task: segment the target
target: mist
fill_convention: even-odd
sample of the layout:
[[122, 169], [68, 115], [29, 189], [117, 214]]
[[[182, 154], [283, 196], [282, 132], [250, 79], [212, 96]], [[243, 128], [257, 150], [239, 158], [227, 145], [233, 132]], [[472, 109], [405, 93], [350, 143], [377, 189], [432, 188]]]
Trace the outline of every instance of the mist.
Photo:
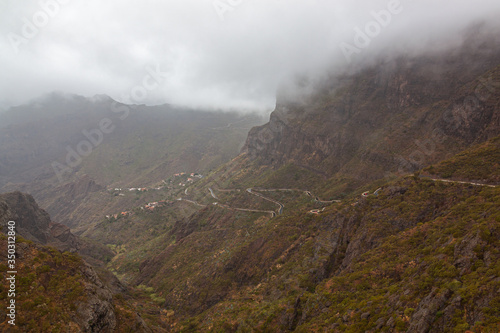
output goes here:
[[299, 0], [217, 0], [213, 1], [177, 0], [164, 1], [110, 0], [105, 2], [93, 0], [63, 0], [21, 1], [7, 0], [0, 3], [0, 71], [0, 108], [19, 104], [55, 90], [89, 96], [104, 93], [121, 102], [152, 105], [167, 103], [200, 108], [267, 112], [274, 107], [278, 88], [298, 75], [320, 76], [325, 72], [365, 66], [376, 58], [403, 53], [418, 53], [460, 45], [463, 39], [463, 32], [467, 27], [484, 22], [486, 29], [495, 30], [500, 12], [499, 0], [461, 1], [359, 0], [355, 1]]

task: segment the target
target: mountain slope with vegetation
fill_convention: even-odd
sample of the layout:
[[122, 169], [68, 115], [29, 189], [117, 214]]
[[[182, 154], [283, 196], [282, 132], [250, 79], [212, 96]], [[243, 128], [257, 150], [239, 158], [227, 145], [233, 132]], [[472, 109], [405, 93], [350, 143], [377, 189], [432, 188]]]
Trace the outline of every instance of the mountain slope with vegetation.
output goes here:
[[360, 71], [354, 75], [333, 76], [315, 84], [306, 80], [298, 81], [295, 88], [286, 89], [279, 95], [276, 109], [271, 115], [269, 123], [251, 130], [244, 148], [249, 158], [276, 168], [290, 163], [328, 178], [333, 177], [350, 177], [361, 182], [372, 181], [392, 174], [402, 175], [440, 161], [445, 157], [450, 157], [474, 144], [480, 143], [497, 135], [500, 131], [498, 107], [500, 100], [500, 43], [497, 37], [485, 38], [480, 34], [470, 34], [461, 48], [417, 56], [406, 56], [380, 61], [372, 67]]
[[[105, 95], [92, 98], [54, 93], [22, 106], [12, 108], [0, 115], [0, 189], [4, 192], [20, 191], [32, 194], [36, 199], [51, 215], [54, 220], [73, 228], [88, 226], [110, 212], [108, 208], [112, 205], [114, 210], [121, 211], [131, 206], [132, 202], [124, 198], [106, 196], [106, 189], [127, 187], [136, 188], [151, 187], [179, 172], [196, 172], [205, 173], [236, 156], [243, 144], [249, 129], [262, 121], [259, 116], [252, 114], [238, 114], [233, 112], [201, 111], [186, 109], [168, 105], [157, 106], [129, 105], [118, 103]], [[109, 133], [102, 132], [100, 123], [109, 119]], [[78, 151], [88, 151], [88, 145], [92, 146], [90, 152], [82, 155]]]
[[[291, 330], [301, 332], [317, 331], [350, 332], [368, 331], [417, 332], [462, 332], [469, 329], [479, 332], [493, 332], [498, 330], [500, 323], [498, 308], [500, 280], [500, 228], [500, 188], [434, 181], [414, 175], [383, 185], [377, 196], [361, 197], [328, 207], [318, 216], [299, 211], [272, 220], [257, 227], [248, 227], [249, 235], [235, 247], [229, 247], [222, 253], [224, 260], [213, 274], [211, 286], [205, 289], [214, 293], [217, 288], [226, 291], [225, 300], [183, 324], [187, 331], [238, 331], [253, 330], [283, 332]], [[481, 146], [461, 155], [461, 161], [473, 162]], [[196, 275], [190, 279], [190, 287], [197, 280]], [[198, 274], [207, 270], [205, 262]], [[483, 169], [490, 169], [489, 164], [484, 164]], [[168, 254], [175, 256], [178, 250]]]
[[[9, 324], [5, 306], [0, 312], [4, 319], [0, 325], [0, 330], [7, 332], [128, 332], [132, 329], [137, 332], [161, 332], [166, 330], [166, 313], [161, 311], [151, 297], [141, 290], [130, 289], [118, 281], [113, 275], [102, 268], [94, 268], [84, 261], [77, 251], [93, 262], [99, 264], [99, 258], [112, 252], [105, 247], [87, 243], [71, 233], [68, 228], [51, 222], [48, 214], [39, 207], [31, 196], [17, 192], [0, 195], [0, 226], [2, 230], [0, 237], [0, 246], [7, 250], [7, 221], [15, 221], [16, 245], [15, 266], [16, 270], [15, 295], [17, 319], [15, 327]], [[5, 282], [11, 270], [7, 265], [7, 251], [1, 251], [0, 276]], [[8, 296], [11, 292], [6, 284], [0, 284], [0, 301], [5, 302], [13, 297]], [[142, 309], [143, 320], [137, 311], [136, 305]], [[158, 316], [151, 316], [147, 313], [154, 313]]]
[[[457, 180], [474, 182], [480, 179], [494, 185], [497, 178], [499, 91], [494, 88], [500, 80], [498, 47], [478, 52], [466, 45], [448, 62], [443, 54], [397, 60], [385, 67], [368, 69], [342, 81], [329, 82], [326, 88], [299, 101], [280, 100], [268, 124], [251, 130], [242, 153], [178, 195], [198, 205], [199, 212], [187, 218], [166, 222], [169, 226], [155, 248], [160, 254], [132, 264], [133, 270], [122, 269], [132, 262], [124, 251], [110, 266], [135, 284], [148, 285], [165, 300], [164, 306], [175, 313], [185, 331], [364, 331], [486, 331], [496, 330], [499, 320], [495, 308], [498, 296], [498, 243], [488, 236], [498, 233], [498, 188], [432, 180], [426, 172], [412, 174], [431, 164], [437, 169], [446, 164], [454, 170], [462, 170], [467, 164], [469, 173], [457, 173]], [[465, 108], [469, 96], [476, 96], [480, 102], [477, 108]], [[252, 195], [260, 190], [262, 195], [284, 205], [282, 216], [274, 202]], [[425, 70], [429, 64], [440, 68], [438, 76]], [[331, 145], [347, 144], [337, 151]], [[483, 290], [476, 281], [485, 285]]]
[[[207, 133], [207, 122], [183, 123], [172, 138], [163, 126], [159, 115], [150, 110], [129, 116], [137, 123], [99, 146], [64, 184], [56, 184], [53, 174], [25, 184], [9, 184], [3, 189], [21, 185], [43, 198], [42, 202], [58, 220], [72, 227], [76, 233], [107, 247], [107, 268], [148, 298], [149, 310], [143, 316], [148, 324], [182, 332], [466, 332], [496, 332], [500, 327], [500, 228], [500, 193], [498, 167], [500, 123], [500, 49], [497, 37], [471, 33], [461, 48], [442, 53], [393, 58], [350, 74], [313, 83], [301, 80], [294, 89], [282, 92], [268, 124], [251, 129], [240, 155], [218, 155], [230, 147], [218, 141], [240, 138], [240, 118], [209, 127], [217, 134]], [[20, 154], [29, 161], [36, 152]], [[18, 179], [35, 174], [23, 170]], [[143, 184], [154, 191], [137, 190]], [[2, 160], [3, 165], [13, 165], [9, 158]], [[163, 141], [171, 148], [155, 146]]]

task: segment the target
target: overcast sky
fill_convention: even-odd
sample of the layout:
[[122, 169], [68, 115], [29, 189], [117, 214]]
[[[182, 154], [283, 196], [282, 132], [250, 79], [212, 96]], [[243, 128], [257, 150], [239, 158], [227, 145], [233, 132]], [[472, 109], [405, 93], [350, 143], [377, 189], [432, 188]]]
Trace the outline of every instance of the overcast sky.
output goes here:
[[[81, 0], [0, 0], [0, 107], [23, 103], [30, 99], [55, 90], [85, 95], [106, 94], [122, 102], [152, 104], [171, 103], [193, 106], [269, 110], [274, 107], [276, 88], [298, 73], [320, 73], [328, 68], [344, 68], [352, 61], [370, 57], [381, 50], [387, 52], [393, 49], [419, 49], [431, 38], [435, 41], [458, 41], [456, 32], [479, 20], [497, 21], [500, 16], [500, 0], [403, 0], [357, 0]], [[363, 37], [355, 39], [357, 28], [371, 33], [369, 46]], [[380, 13], [377, 24], [373, 12]]]

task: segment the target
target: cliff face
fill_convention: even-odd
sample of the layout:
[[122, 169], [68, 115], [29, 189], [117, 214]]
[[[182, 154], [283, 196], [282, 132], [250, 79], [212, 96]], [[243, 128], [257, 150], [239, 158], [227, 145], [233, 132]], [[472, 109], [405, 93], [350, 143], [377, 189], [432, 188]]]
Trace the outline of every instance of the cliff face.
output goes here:
[[67, 226], [52, 221], [48, 213], [39, 207], [32, 196], [19, 192], [11, 192], [13, 193], [0, 194], [0, 223], [3, 225], [10, 220], [15, 221], [17, 233], [27, 239], [42, 245], [48, 245], [53, 246], [62, 251], [77, 252], [83, 255], [90, 255], [102, 252], [100, 255], [94, 256], [96, 260], [107, 256], [112, 256], [112, 252], [104, 246], [98, 246], [89, 244], [73, 234]]
[[32, 196], [18, 192], [14, 192], [12, 193], [0, 195], [0, 222], [3, 224], [11, 220], [15, 221], [18, 234], [28, 239], [41, 244], [47, 244], [53, 238], [50, 232], [50, 226], [51, 222], [48, 213], [39, 208]]
[[500, 131], [500, 114], [499, 110], [500, 92], [500, 43], [482, 44], [471, 38], [459, 49], [447, 53], [416, 57], [406, 57], [380, 62], [377, 66], [337, 79], [328, 79], [316, 86], [313, 93], [299, 98], [289, 93], [278, 98], [276, 109], [271, 115], [269, 123], [251, 130], [242, 151], [263, 164], [277, 166], [290, 162], [331, 176], [338, 172], [350, 174], [357, 178], [366, 179], [381, 178], [388, 171], [402, 173], [411, 172], [418, 168], [434, 163], [475, 143], [481, 142], [493, 137]]

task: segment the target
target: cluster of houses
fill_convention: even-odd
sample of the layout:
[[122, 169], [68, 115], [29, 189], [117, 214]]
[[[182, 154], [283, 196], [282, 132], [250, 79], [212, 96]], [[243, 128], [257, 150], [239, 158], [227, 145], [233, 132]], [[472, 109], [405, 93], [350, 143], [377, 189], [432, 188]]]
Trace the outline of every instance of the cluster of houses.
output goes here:
[[143, 207], [140, 208], [144, 210], [144, 209], [152, 211], [156, 208], [162, 205], [169, 203], [169, 202], [165, 200], [161, 200], [163, 201], [153, 202], [147, 204]]
[[[192, 177], [201, 178], [199, 179], [203, 178], [203, 176], [197, 173], [192, 173], [188, 175], [190, 176], [188, 177]], [[181, 177], [189, 174], [186, 174], [188, 173], [182, 172], [180, 173], [174, 174], [174, 177]]]
[[[181, 181], [178, 186], [186, 187], [186, 183], [193, 183], [195, 180], [195, 178], [203, 179], [203, 176], [197, 173], [188, 174], [184, 172], [174, 174], [174, 177], [181, 177], [185, 176], [188, 177], [185, 183]], [[146, 192], [150, 190], [160, 190], [164, 188], [164, 186], [158, 186], [160, 187], [148, 188], [116, 188], [108, 190], [111, 192], [120, 192], [124, 191], [135, 192]], [[156, 208], [171, 202], [164, 200], [163, 201], [151, 202], [141, 207], [140, 206], [141, 210], [145, 210], [152, 211]], [[127, 217], [133, 215], [134, 213], [130, 211], [125, 211], [118, 214], [106, 215], [106, 219], [117, 219], [121, 217]], [[122, 193], [119, 193], [118, 196], [126, 196]], [[165, 180], [162, 180], [164, 184], [168, 184]]]
[[[145, 192], [149, 190], [146, 188], [125, 188], [126, 191], [129, 191], [132, 192], [134, 191]], [[115, 188], [111, 191], [120, 192], [124, 190], [125, 189], [119, 188]], [[157, 189], [162, 189], [160, 188], [154, 188]]]
[[[156, 208], [166, 204], [171, 203], [170, 201], [163, 200], [161, 201], [147, 203], [145, 206], [140, 207], [141, 210], [145, 210], [152, 211]], [[108, 215], [106, 215], [107, 220], [112, 218], [117, 219], [120, 217], [126, 217], [134, 215], [134, 212], [130, 211], [125, 211], [118, 214]]]
[[[203, 178], [203, 176], [197, 173], [192, 173], [188, 175], [187, 173], [183, 172], [175, 174], [174, 173], [174, 177], [177, 177], [188, 176], [188, 177], [186, 181], [188, 183], [192, 183], [194, 182], [194, 178]], [[186, 185], [187, 184], [181, 181], [178, 185], [182, 187], [185, 187]]]
[[[117, 188], [111, 189], [108, 191], [113, 192], [120, 192], [124, 191], [135, 192], [146, 192], [150, 190], [160, 190], [164, 188], [164, 186], [157, 186], [159, 187], [148, 188], [142, 187], [134, 188], [136, 187], [130, 188]], [[204, 177], [198, 173], [194, 173], [188, 174], [184, 172], [180, 172], [182, 173], [178, 173], [174, 174], [174, 177], [179, 177], [186, 176], [188, 177], [185, 184], [185, 182], [180, 181], [179, 186], [185, 187], [187, 183], [192, 183], [195, 181], [195, 177], [200, 179]], [[120, 193], [119, 196], [124, 196], [124, 194]], [[164, 181], [163, 182], [164, 184], [168, 184]]]
[[133, 212], [125, 211], [118, 214], [108, 215], [106, 215], [107, 220], [112, 218], [117, 219], [120, 217], [125, 217], [130, 216], [134, 214]]

